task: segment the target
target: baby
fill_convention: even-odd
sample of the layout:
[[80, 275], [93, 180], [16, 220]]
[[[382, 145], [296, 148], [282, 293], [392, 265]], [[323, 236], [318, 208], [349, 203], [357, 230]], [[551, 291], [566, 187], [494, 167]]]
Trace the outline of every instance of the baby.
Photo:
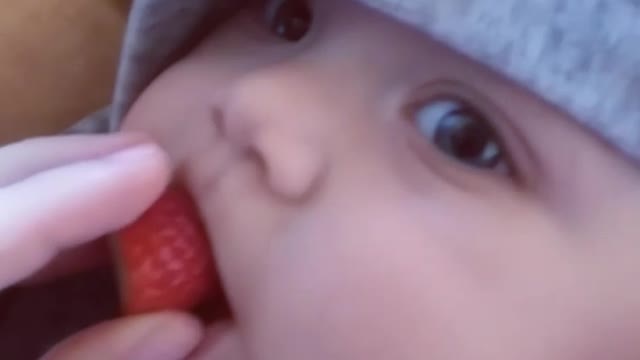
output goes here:
[[[638, 4], [620, 1], [613, 10], [608, 2], [524, 1], [418, 1], [276, 0], [240, 2], [139, 0], [134, 7], [109, 130], [146, 132], [170, 154], [176, 178], [192, 192], [209, 232], [232, 317], [216, 324], [195, 359], [504, 359], [535, 360], [638, 359], [640, 355], [640, 229], [637, 225], [640, 201], [638, 70], [622, 75], [636, 59], [619, 48], [583, 49], [576, 45], [589, 36], [583, 28], [606, 30], [608, 25], [561, 18], [574, 11], [599, 12], [604, 20], [611, 11], [627, 12], [629, 24], [617, 23], [629, 35], [611, 42], [638, 41]], [[577, 73], [580, 51], [610, 51], [596, 56]], [[556, 49], [545, 47], [546, 36], [556, 36]], [[562, 25], [573, 26], [574, 32], [562, 32]], [[519, 40], [506, 47], [504, 37]], [[607, 54], [619, 62], [603, 63]]]

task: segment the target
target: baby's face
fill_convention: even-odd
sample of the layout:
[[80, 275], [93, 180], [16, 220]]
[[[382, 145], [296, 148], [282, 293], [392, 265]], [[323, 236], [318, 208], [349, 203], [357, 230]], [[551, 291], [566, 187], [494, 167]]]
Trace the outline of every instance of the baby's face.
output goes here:
[[304, 1], [273, 1], [247, 7], [154, 81], [128, 115], [124, 129], [149, 132], [171, 155], [178, 178], [193, 192], [209, 231], [233, 316], [225, 326], [217, 326], [200, 355], [223, 359], [617, 359], [638, 358], [640, 327], [640, 226], [640, 171], [558, 111], [491, 72], [414, 31], [355, 3], [342, 0]]

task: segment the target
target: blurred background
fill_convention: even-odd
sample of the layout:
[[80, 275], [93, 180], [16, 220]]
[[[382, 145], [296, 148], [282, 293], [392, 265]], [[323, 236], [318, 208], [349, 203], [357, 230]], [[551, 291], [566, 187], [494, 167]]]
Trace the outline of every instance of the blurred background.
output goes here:
[[0, 144], [31, 136], [53, 133], [64, 129], [80, 118], [108, 104], [114, 80], [117, 62], [130, 0], [0, 0]]
[[[114, 83], [121, 42], [131, 0], [0, 0], [0, 145], [28, 137], [59, 133], [83, 117], [109, 104]], [[116, 291], [111, 267], [107, 264], [93, 271], [33, 286], [14, 288], [0, 292], [0, 360], [30, 360], [38, 358], [53, 345], [73, 333], [99, 321], [113, 317], [118, 309]]]

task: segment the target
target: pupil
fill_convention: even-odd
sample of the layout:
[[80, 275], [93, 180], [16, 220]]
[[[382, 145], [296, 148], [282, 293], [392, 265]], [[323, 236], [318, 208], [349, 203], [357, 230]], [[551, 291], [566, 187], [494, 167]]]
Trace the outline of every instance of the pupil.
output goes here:
[[312, 18], [312, 15], [310, 9], [304, 1], [290, 0], [292, 1], [285, 1], [278, 9], [274, 19], [274, 23], [272, 27], [273, 31], [279, 36], [291, 42], [296, 42], [300, 40], [306, 35], [309, 30]]
[[460, 157], [466, 159], [474, 159], [482, 155], [488, 141], [485, 133], [480, 129], [472, 124], [468, 124], [462, 128], [451, 136], [451, 147], [455, 154]]
[[499, 153], [488, 153], [494, 143], [494, 136], [490, 129], [481, 121], [477, 120], [475, 116], [465, 111], [459, 111], [449, 115], [441, 124], [437, 131], [436, 138], [439, 145], [449, 154], [461, 160], [471, 164], [487, 167], [495, 165], [499, 157]]

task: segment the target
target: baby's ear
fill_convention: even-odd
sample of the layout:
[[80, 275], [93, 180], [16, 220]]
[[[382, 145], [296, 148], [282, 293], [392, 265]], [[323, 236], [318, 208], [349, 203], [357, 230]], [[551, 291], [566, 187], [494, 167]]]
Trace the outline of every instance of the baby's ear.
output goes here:
[[0, 14], [0, 110], [0, 144], [15, 141], [25, 137], [57, 133], [67, 128], [80, 119], [110, 103], [121, 42], [130, 0], [59, 0], [35, 1], [8, 0], [2, 3]]

